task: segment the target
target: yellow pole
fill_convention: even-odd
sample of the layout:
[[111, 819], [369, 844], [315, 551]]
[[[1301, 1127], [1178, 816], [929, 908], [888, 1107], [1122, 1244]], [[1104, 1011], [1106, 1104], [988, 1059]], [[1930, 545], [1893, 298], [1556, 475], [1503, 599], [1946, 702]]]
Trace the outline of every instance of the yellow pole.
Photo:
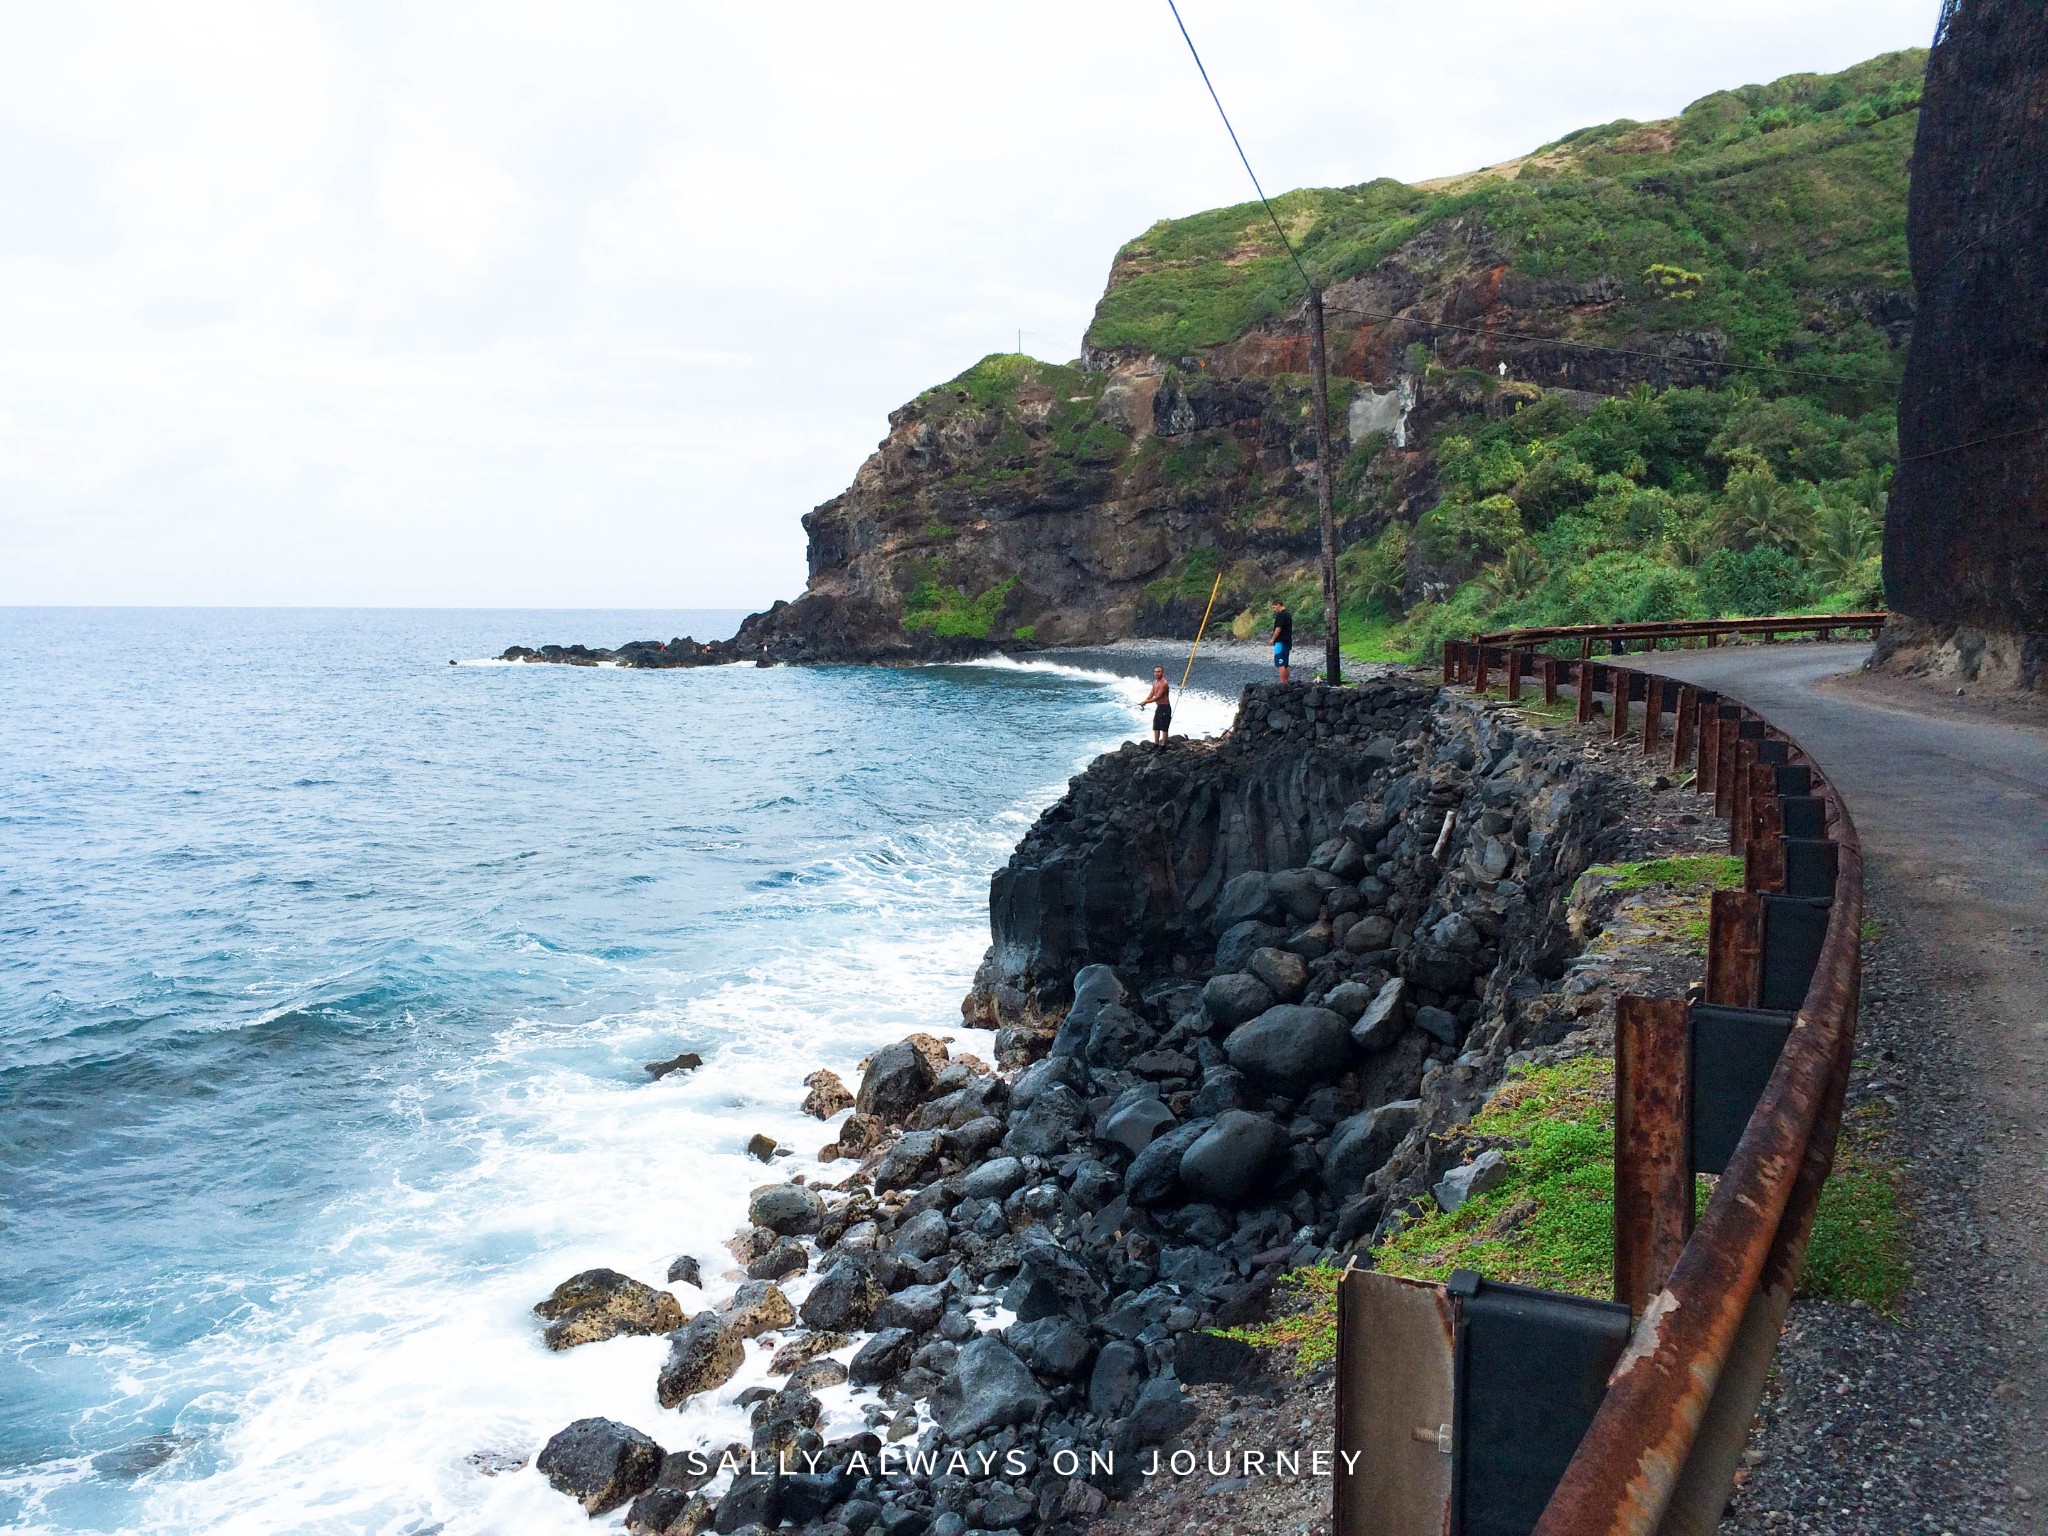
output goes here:
[[1196, 637], [1191, 649], [1181, 686], [1184, 692], [1193, 663], [1220, 588], [1222, 572], [1219, 561], [1219, 569]]

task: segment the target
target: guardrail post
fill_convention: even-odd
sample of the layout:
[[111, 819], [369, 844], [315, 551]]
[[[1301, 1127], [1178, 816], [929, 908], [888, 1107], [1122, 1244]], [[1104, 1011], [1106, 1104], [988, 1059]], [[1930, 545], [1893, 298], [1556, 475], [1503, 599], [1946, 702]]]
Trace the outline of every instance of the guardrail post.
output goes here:
[[1559, 663], [1557, 658], [1545, 654], [1538, 662], [1543, 688], [1543, 700], [1546, 706], [1553, 706], [1557, 703]]
[[1459, 642], [1447, 639], [1444, 644], [1442, 667], [1442, 680], [1445, 685], [1453, 684], [1456, 680], [1457, 668], [1457, 654]]
[[1510, 648], [1504, 653], [1504, 662], [1507, 672], [1506, 698], [1511, 702], [1519, 702], [1521, 695], [1521, 686], [1525, 653], [1518, 649]]
[[[1743, 848], [1743, 890], [1748, 891], [1784, 891], [1786, 887], [1786, 839], [1784, 835], [1784, 805], [1778, 801], [1778, 786], [1773, 782], [1767, 786], [1752, 786], [1749, 814], [1749, 844]], [[1776, 770], [1766, 765], [1750, 772], [1769, 772], [1776, 781]]]
[[1664, 679], [1654, 674], [1646, 675], [1645, 688], [1645, 708], [1642, 737], [1642, 749], [1646, 755], [1654, 753], [1661, 743], [1661, 716], [1663, 711], [1666, 684]]
[[1716, 891], [1711, 895], [1705, 999], [1707, 1003], [1754, 1009], [1761, 990], [1763, 896], [1750, 891]]
[[1611, 740], [1624, 741], [1629, 731], [1630, 713], [1630, 703], [1633, 673], [1623, 668], [1612, 666], [1608, 667], [1612, 703]]
[[1707, 703], [1700, 706], [1697, 734], [1694, 789], [1703, 794], [1710, 795], [1714, 793], [1719, 753], [1719, 739], [1724, 723], [1721, 719], [1718, 705]]
[[1696, 689], [1688, 684], [1682, 684], [1679, 689], [1674, 719], [1671, 765], [1674, 769], [1681, 769], [1694, 752], [1694, 737], [1697, 724], [1698, 701]]
[[1575, 665], [1575, 720], [1582, 724], [1591, 721], [1593, 712], [1593, 665], [1589, 660], [1582, 658]]
[[1663, 1286], [1692, 1230], [1694, 1201], [1689, 1142], [1690, 1106], [1689, 1034], [1687, 1005], [1681, 1000], [1622, 995], [1615, 1005], [1615, 1051], [1614, 1298], [1638, 1317]]
[[1750, 794], [1753, 769], [1758, 766], [1758, 741], [1738, 738], [1735, 749], [1729, 808], [1729, 836], [1731, 853], [1742, 854], [1747, 846], [1751, 801]]
[[1716, 754], [1713, 787], [1715, 814], [1725, 820], [1731, 815], [1734, 789], [1734, 773], [1737, 744], [1740, 739], [1740, 710], [1728, 706], [1724, 710], [1716, 741]]
[[1473, 691], [1482, 696], [1488, 693], [1489, 685], [1487, 648], [1484, 644], [1473, 646], [1474, 668]]

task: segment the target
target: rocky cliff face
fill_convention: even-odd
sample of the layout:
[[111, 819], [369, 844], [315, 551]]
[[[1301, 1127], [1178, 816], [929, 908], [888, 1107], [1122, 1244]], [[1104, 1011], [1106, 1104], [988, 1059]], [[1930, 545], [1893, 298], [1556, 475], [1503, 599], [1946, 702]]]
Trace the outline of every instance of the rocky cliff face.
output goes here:
[[[1670, 121], [1589, 129], [1506, 165], [1425, 187], [1390, 183], [1289, 194], [1278, 201], [1308, 262], [1328, 279], [1340, 547], [1359, 547], [1392, 523], [1413, 523], [1438, 500], [1436, 440], [1450, 425], [1509, 415], [1546, 396], [1568, 413], [1637, 386], [1726, 386], [1730, 361], [1801, 367], [1845, 381], [1811, 386], [1849, 416], [1890, 402], [1913, 305], [1903, 260], [1904, 170], [1922, 55], [1902, 53], [1829, 78], [1805, 76], [1707, 97]], [[1255, 204], [1160, 224], [1118, 253], [1080, 361], [1069, 367], [995, 355], [892, 413], [889, 434], [846, 491], [807, 516], [809, 583], [802, 597], [747, 620], [737, 652], [793, 661], [895, 661], [1193, 631], [1220, 572], [1222, 618], [1313, 580], [1316, 472], [1299, 282]], [[1371, 590], [1404, 606], [1473, 574], [1459, 554], [1417, 545]], [[1700, 485], [1725, 472], [1700, 463]]]
[[2048, 162], [2048, 31], [2037, 8], [2010, 0], [1949, 0], [1930, 61], [1914, 158], [1909, 234], [1919, 308], [1900, 403], [1900, 465], [1885, 538], [1885, 583], [1894, 606], [1917, 621], [1888, 632], [1886, 650], [1903, 661], [1975, 678], [1989, 671], [2005, 683], [2048, 690], [2048, 433], [2043, 421], [2048, 374], [2048, 204], [2042, 169]]

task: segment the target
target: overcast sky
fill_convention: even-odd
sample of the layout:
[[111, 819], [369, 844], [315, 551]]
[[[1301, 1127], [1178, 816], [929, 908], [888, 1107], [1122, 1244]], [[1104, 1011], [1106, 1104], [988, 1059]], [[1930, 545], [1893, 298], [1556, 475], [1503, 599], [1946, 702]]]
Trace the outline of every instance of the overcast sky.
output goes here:
[[[0, 602], [755, 607], [802, 586], [801, 513], [843, 488], [899, 403], [994, 350], [1071, 360], [1116, 246], [1157, 219], [1245, 199], [1248, 189], [1162, 0], [870, 0], [863, 4], [560, 3], [65, 3], [0, 7]], [[1711, 89], [1845, 65], [1930, 38], [1939, 0], [1721, 0], [1709, 7], [1533, 0], [1412, 4], [1183, 0], [1183, 12], [1268, 189], [1440, 176], [1498, 161], [1588, 123], [1669, 115]]]

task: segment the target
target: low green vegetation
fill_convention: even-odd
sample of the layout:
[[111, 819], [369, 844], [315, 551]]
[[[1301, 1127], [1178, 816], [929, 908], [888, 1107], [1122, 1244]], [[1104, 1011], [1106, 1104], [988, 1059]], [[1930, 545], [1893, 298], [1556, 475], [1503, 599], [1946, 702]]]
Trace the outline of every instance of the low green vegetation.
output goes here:
[[1608, 877], [1612, 889], [1626, 891], [1664, 887], [1680, 890], [1740, 890], [1743, 883], [1743, 862], [1739, 857], [1723, 855], [1698, 855], [1669, 857], [1629, 863], [1595, 866], [1586, 871], [1588, 876]]
[[976, 594], [970, 594], [960, 586], [944, 584], [935, 561], [933, 570], [913, 588], [906, 602], [903, 618], [904, 627], [914, 632], [927, 632], [939, 637], [988, 639], [1015, 582], [1014, 576]]
[[[1480, 173], [1422, 187], [1381, 180], [1350, 187], [1298, 190], [1273, 198], [1274, 209], [1311, 271], [1328, 284], [1367, 272], [1406, 242], [1440, 222], [1482, 223], [1526, 276], [1621, 284], [1587, 323], [1587, 340], [1619, 340], [1639, 331], [1723, 331], [1737, 360], [1808, 365], [1870, 379], [1859, 409], [1878, 404], [1894, 382], [1889, 342], [1869, 323], [1823, 338], [1808, 324], [1812, 290], [1900, 286], [1907, 268], [1902, 203], [1925, 51], [1909, 50], [1879, 57], [1833, 76], [1798, 75], [1701, 98], [1676, 119], [1650, 124], [1622, 121], [1578, 131], [1530, 154], [1501, 174]], [[1301, 301], [1301, 281], [1259, 203], [1247, 203], [1156, 224], [1121, 250], [1087, 336], [1090, 345], [1180, 356], [1228, 342], [1259, 322], [1292, 313]]]
[[[1503, 254], [1522, 283], [1584, 285], [1563, 339], [1743, 364], [1696, 387], [1650, 388], [1602, 399], [1498, 379], [1490, 370], [1439, 366], [1436, 333], [1418, 323], [1403, 352], [1406, 370], [1465, 408], [1439, 416], [1427, 442], [1426, 502], [1416, 505], [1417, 476], [1374, 471], [1388, 444], [1377, 435], [1352, 446], [1334, 480], [1340, 524], [1373, 530], [1339, 552], [1340, 622], [1370, 635], [1372, 654], [1429, 659], [1446, 639], [1506, 627], [1851, 610], [1882, 606], [1878, 553], [1896, 451], [1893, 408], [1903, 356], [1895, 298], [1909, 291], [1904, 204], [1925, 52], [1907, 49], [1830, 76], [1801, 75], [1703, 97], [1674, 119], [1584, 128], [1505, 167], [1420, 187], [1388, 182], [1290, 192], [1273, 204], [1311, 272], [1330, 285], [1367, 272], [1418, 234], [1444, 224], [1449, 250], [1430, 279], [1442, 296], [1503, 281], [1484, 261], [1461, 270], [1459, 249]], [[1299, 308], [1301, 281], [1258, 203], [1159, 223], [1122, 249], [1087, 338], [1092, 347], [1152, 352], [1194, 368], [1202, 354]], [[1220, 429], [1145, 443], [1133, 462], [1164, 484], [1194, 488], [1240, 472], [1240, 452]], [[1226, 588], [1234, 607], [1256, 611], [1281, 594], [1316, 628], [1320, 595], [1265, 578]], [[1295, 528], [1314, 509], [1261, 503], [1240, 509], [1241, 527]], [[1347, 321], [1340, 299], [1331, 315], [1341, 350]]]
[[[1425, 560], [1454, 586], [1404, 615], [1408, 642], [1419, 655], [1437, 655], [1445, 639], [1509, 627], [1849, 610], [1882, 606], [1879, 564], [1883, 516], [1896, 455], [1895, 428], [1888, 408], [1847, 418], [1799, 395], [1772, 397], [1741, 381], [1716, 389], [1637, 390], [1586, 409], [1553, 393], [1502, 419], [1450, 423], [1434, 443], [1441, 497], [1417, 524], [1414, 537]], [[1388, 604], [1390, 554], [1369, 547], [1366, 554], [1345, 553], [1354, 602]]]
[[1611, 1293], [1613, 1238], [1613, 1064], [1610, 1058], [1588, 1056], [1511, 1077], [1491, 1098], [1469, 1128], [1475, 1136], [1513, 1138], [1508, 1179], [1449, 1214], [1436, 1209], [1405, 1226], [1381, 1246], [1375, 1263], [1384, 1272], [1415, 1279], [1442, 1280], [1457, 1268], [1475, 1269], [1489, 1278], [1591, 1296]]
[[1834, 1166], [1816, 1211], [1797, 1293], [1802, 1296], [1861, 1301], [1880, 1311], [1893, 1312], [1910, 1279], [1900, 1187], [1901, 1169], [1891, 1150], [1892, 1106], [1878, 1101], [1847, 1110], [1838, 1138]]
[[[1374, 1251], [1375, 1268], [1415, 1280], [1443, 1281], [1456, 1269], [1473, 1269], [1488, 1278], [1592, 1297], [1610, 1297], [1613, 1283], [1613, 1060], [1587, 1055], [1553, 1066], [1516, 1071], [1494, 1094], [1465, 1131], [1504, 1149], [1511, 1168], [1507, 1179], [1449, 1214], [1433, 1207], [1414, 1215]], [[1862, 1302], [1880, 1311], [1892, 1312], [1909, 1279], [1896, 1163], [1886, 1153], [1884, 1106], [1854, 1110], [1844, 1121], [1833, 1172], [1819, 1203], [1798, 1291], [1804, 1298]], [[1335, 1357], [1337, 1268], [1315, 1266], [1291, 1274], [1288, 1307], [1275, 1320], [1224, 1335], [1282, 1351], [1304, 1373]], [[1697, 1181], [1702, 1209], [1714, 1181]]]

